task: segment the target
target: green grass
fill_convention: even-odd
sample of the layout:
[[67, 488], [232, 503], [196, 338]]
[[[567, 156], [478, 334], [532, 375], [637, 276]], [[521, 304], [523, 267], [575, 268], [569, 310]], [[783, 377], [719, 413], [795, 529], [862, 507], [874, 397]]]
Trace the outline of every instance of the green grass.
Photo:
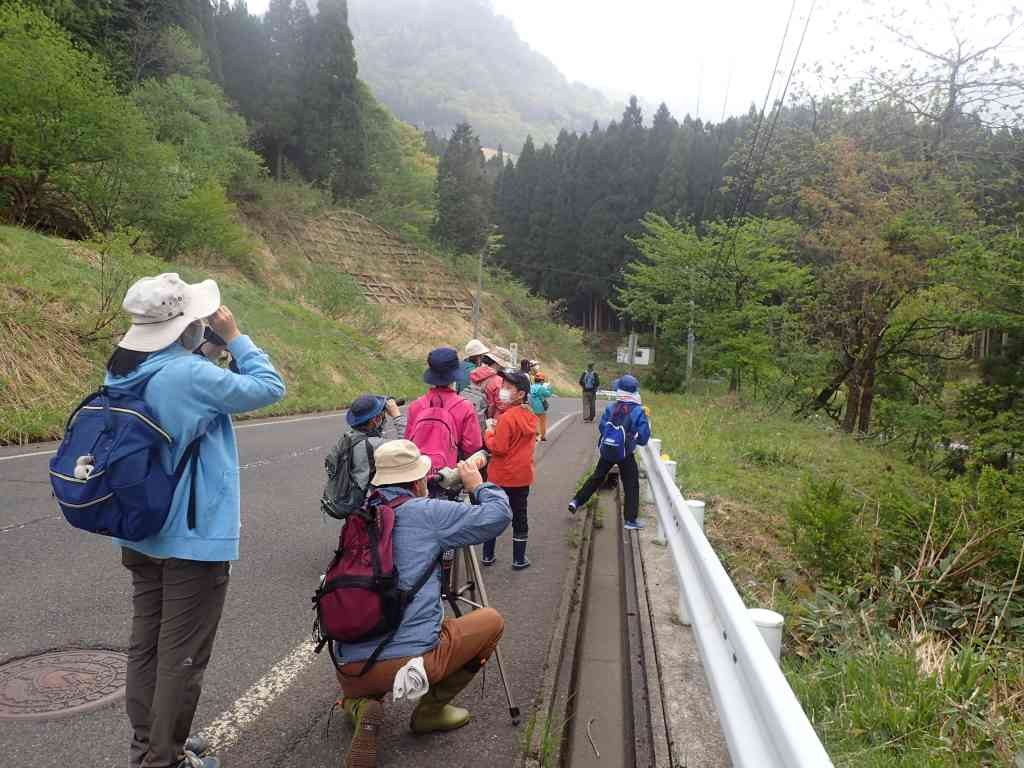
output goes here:
[[[864, 583], [840, 588], [800, 559], [788, 530], [791, 502], [815, 481], [820, 485], [838, 481], [857, 513], [856, 524], [870, 532], [877, 523], [876, 511], [898, 496], [930, 511], [933, 499], [950, 493], [945, 482], [908, 463], [900, 454], [845, 434], [825, 420], [795, 420], [758, 404], [743, 402], [719, 393], [708, 395], [645, 394], [655, 436], [663, 439], [663, 451], [678, 463], [678, 482], [686, 495], [707, 500], [707, 534], [748, 605], [776, 608], [788, 618], [783, 669], [837, 766], [864, 768], [950, 768], [1024, 765], [1024, 643], [1010, 633], [989, 647], [987, 632], [954, 641], [951, 631], [923, 622], [909, 627], [886, 601], [898, 593], [900, 578], [886, 573], [872, 576], [869, 561]], [[882, 549], [899, 544], [882, 541]], [[998, 604], [1007, 598], [1004, 585]]]
[[[0, 227], [0, 381], [0, 444], [59, 438], [65, 417], [81, 396], [102, 381], [103, 365], [124, 322], [117, 313], [124, 287], [139, 276], [177, 269], [186, 280], [197, 280], [210, 275], [127, 251], [110, 256], [115, 263], [112, 307], [103, 308], [103, 271], [55, 240], [18, 228]], [[302, 303], [294, 292], [277, 292], [237, 274], [213, 275], [221, 285], [223, 301], [233, 309], [241, 329], [267, 350], [287, 381], [288, 393], [283, 401], [255, 415], [277, 415], [340, 408], [365, 390], [407, 396], [420, 392], [421, 361], [391, 356], [373, 335], [364, 331], [359, 321], [340, 322]], [[352, 312], [371, 314], [371, 308], [349, 297]], [[96, 324], [113, 315], [117, 319], [108, 327], [90, 336]], [[325, 301], [341, 301], [328, 291]]]

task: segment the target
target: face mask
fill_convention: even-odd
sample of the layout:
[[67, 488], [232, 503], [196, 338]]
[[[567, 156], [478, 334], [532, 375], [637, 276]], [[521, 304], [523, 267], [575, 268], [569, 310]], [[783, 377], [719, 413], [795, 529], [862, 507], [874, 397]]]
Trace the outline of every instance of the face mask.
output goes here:
[[501, 389], [499, 392], [499, 400], [504, 403], [511, 402], [512, 398], [511, 392], [505, 389]]
[[180, 337], [180, 342], [182, 346], [190, 352], [195, 350], [204, 342], [204, 335], [205, 325], [202, 320], [195, 320], [185, 330]]

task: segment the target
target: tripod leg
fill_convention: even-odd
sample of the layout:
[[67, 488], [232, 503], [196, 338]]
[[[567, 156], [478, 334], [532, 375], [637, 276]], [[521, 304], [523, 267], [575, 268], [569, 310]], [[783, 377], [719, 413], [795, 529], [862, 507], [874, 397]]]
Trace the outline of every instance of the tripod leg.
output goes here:
[[[467, 569], [474, 583], [479, 596], [479, 604], [489, 608], [489, 603], [480, 568], [475, 552], [471, 546], [465, 547]], [[510, 685], [501, 656], [500, 647], [495, 646], [494, 655], [505, 692], [510, 716], [514, 725], [518, 725], [520, 720], [520, 709], [514, 702]]]

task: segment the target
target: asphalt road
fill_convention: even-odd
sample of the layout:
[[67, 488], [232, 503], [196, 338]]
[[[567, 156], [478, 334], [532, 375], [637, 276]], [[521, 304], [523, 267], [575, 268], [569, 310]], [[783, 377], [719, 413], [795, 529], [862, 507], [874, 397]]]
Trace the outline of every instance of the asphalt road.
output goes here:
[[[226, 745], [219, 753], [228, 766], [339, 766], [351, 732], [338, 712], [327, 732], [330, 711], [338, 692], [328, 657], [312, 657], [307, 648], [313, 619], [309, 599], [336, 543], [337, 527], [323, 522], [316, 503], [323, 483], [323, 457], [339, 433], [338, 414], [242, 423], [239, 434], [243, 514], [241, 558], [234, 566], [226, 607], [193, 730], [211, 728]], [[130, 621], [129, 579], [109, 541], [71, 529], [50, 498], [46, 468], [52, 444], [0, 450], [0, 662], [61, 648], [126, 648]], [[594, 429], [578, 421], [579, 400], [554, 400], [549, 416], [550, 425], [573, 413], [537, 451], [538, 478], [530, 497], [530, 570], [511, 572], [511, 528], [498, 543], [499, 563], [484, 574], [492, 604], [505, 614], [507, 623], [502, 647], [518, 701], [526, 714], [537, 691], [563, 578], [569, 522], [564, 505], [593, 459]], [[416, 738], [406, 731], [410, 705], [391, 703], [382, 740], [381, 766], [429, 766], [512, 765], [522, 731], [511, 726], [496, 668], [491, 669], [482, 688], [477, 682], [459, 700], [475, 714], [473, 723], [456, 733]], [[130, 735], [121, 700], [102, 709], [57, 720], [0, 720], [0, 737], [5, 761], [13, 765], [123, 767]]]

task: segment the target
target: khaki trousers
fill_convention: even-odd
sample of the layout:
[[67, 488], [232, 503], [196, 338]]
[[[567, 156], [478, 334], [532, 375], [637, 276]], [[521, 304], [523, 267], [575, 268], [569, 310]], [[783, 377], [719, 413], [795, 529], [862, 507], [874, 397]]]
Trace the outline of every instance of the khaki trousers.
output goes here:
[[547, 425], [548, 416], [547, 412], [537, 414], [538, 424], [538, 433], [541, 439], [546, 439]]
[[[493, 607], [474, 610], [457, 619], [444, 619], [437, 645], [422, 657], [429, 683], [433, 685], [473, 662], [484, 664], [493, 652], [503, 632], [505, 620]], [[383, 696], [391, 691], [396, 674], [412, 657], [406, 657], [379, 661], [363, 677], [356, 677], [362, 670], [363, 662], [355, 662], [344, 665], [336, 674], [345, 698], [369, 698]]]
[[122, 563], [131, 572], [133, 588], [133, 615], [126, 686], [126, 708], [133, 732], [129, 761], [130, 768], [171, 768], [180, 764], [202, 688], [203, 674], [209, 662], [226, 595], [229, 578], [229, 563], [150, 558], [127, 547], [122, 547]]

